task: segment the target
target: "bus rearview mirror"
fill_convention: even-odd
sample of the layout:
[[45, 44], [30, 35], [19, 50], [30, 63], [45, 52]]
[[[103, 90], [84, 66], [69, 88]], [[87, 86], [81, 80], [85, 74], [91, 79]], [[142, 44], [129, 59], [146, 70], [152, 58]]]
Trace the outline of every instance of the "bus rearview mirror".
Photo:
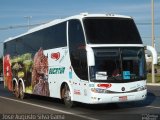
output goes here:
[[152, 58], [153, 64], [157, 64], [157, 53], [155, 49], [156, 48], [154, 48], [151, 46], [145, 46], [145, 49], [150, 51], [152, 55]]
[[87, 46], [86, 48], [87, 54], [88, 65], [91, 66], [95, 66], [95, 60], [94, 53], [92, 48]]

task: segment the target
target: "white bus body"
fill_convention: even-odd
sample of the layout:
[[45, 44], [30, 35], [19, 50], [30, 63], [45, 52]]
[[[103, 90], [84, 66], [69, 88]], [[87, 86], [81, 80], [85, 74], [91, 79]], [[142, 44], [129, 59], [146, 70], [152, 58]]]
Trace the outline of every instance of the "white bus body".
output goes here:
[[[89, 14], [85, 13], [64, 19], [56, 20], [29, 30], [27, 33], [9, 39], [4, 42], [4, 84], [9, 90], [13, 91], [16, 97], [24, 98], [25, 93], [34, 94], [51, 97], [63, 99], [67, 106], [72, 106], [73, 102], [74, 101], [91, 104], [110, 103], [136, 101], [145, 99], [147, 94], [146, 83], [145, 58], [144, 47], [137, 29], [132, 18], [127, 16], [108, 14]], [[154, 56], [157, 56], [153, 48], [152, 49]], [[156, 63], [156, 57], [154, 57], [154, 62]]]

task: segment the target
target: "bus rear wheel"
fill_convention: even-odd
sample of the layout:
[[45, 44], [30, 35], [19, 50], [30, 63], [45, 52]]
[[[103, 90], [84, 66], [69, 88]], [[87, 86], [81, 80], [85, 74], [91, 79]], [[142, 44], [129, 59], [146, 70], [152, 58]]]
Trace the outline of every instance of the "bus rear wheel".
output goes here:
[[19, 88], [17, 84], [15, 84], [13, 91], [14, 94], [18, 99], [20, 94], [19, 93]]
[[23, 90], [23, 86], [21, 82], [20, 84], [19, 89], [19, 95], [20, 99], [24, 99], [25, 98], [25, 94]]
[[74, 106], [74, 103], [71, 99], [71, 93], [68, 85], [66, 83], [62, 90], [62, 96], [64, 103], [66, 107], [70, 108]]

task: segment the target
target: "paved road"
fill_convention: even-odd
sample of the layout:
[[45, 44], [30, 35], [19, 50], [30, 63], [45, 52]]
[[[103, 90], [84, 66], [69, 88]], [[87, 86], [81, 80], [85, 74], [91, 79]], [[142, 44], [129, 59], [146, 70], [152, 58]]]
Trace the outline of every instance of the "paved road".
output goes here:
[[154, 120], [159, 120], [160, 118], [160, 88], [159, 86], [153, 87], [155, 86], [148, 86], [148, 96], [146, 100], [142, 102], [126, 103], [112, 104], [94, 105], [90, 105], [82, 104], [78, 103], [76, 107], [70, 109], [66, 108], [60, 100], [56, 99], [49, 98], [36, 96], [32, 96], [26, 99], [22, 100], [20, 100], [14, 97], [12, 93], [8, 92], [7, 90], [3, 88], [3, 84], [0, 84], [0, 119], [7, 120], [14, 118], [14, 119], [21, 120], [29, 118], [33, 120], [35, 119], [39, 120], [41, 119], [45, 120], [49, 119], [70, 120], [79, 120], [83, 119], [94, 120], [150, 120], [146, 118], [157, 118]]

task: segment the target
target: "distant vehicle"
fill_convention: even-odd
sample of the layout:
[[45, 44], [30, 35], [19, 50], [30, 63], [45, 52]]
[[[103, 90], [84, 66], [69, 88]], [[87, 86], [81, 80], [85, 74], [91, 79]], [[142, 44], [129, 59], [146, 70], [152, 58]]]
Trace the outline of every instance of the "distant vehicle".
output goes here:
[[78, 15], [69, 17], [65, 19], [59, 19], [32, 29], [21, 35], [9, 39], [4, 42], [4, 79], [4, 85], [18, 97], [23, 99], [26, 93], [57, 98], [62, 99], [66, 105], [66, 106], [71, 107], [74, 101], [91, 104], [110, 103], [136, 101], [145, 99], [147, 94], [146, 79], [146, 63], [144, 50], [146, 48], [152, 52], [154, 60], [152, 62], [157, 63], [157, 58], [155, 49], [150, 46], [145, 47], [143, 44], [140, 36], [133, 19], [131, 17], [111, 14], [89, 14], [85, 13]]
[[3, 82], [3, 76], [0, 76], [0, 82]]

